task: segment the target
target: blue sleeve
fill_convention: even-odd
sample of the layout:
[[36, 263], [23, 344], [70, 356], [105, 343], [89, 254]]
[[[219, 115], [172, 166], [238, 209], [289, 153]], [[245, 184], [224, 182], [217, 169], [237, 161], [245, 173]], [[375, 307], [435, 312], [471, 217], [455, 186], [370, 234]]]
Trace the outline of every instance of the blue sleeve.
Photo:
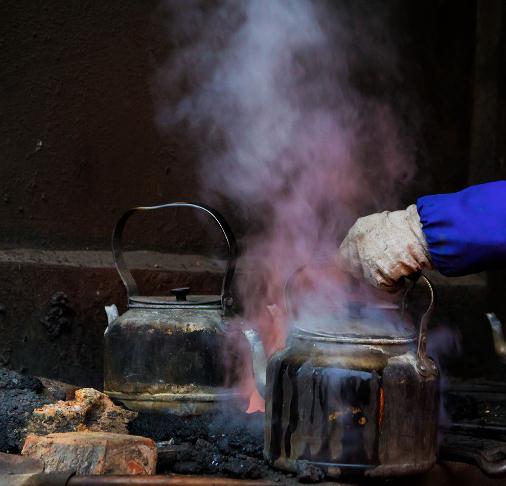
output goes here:
[[417, 207], [434, 266], [442, 274], [448, 276], [458, 276], [506, 266], [506, 180], [473, 186], [456, 193], [425, 196], [418, 199]]

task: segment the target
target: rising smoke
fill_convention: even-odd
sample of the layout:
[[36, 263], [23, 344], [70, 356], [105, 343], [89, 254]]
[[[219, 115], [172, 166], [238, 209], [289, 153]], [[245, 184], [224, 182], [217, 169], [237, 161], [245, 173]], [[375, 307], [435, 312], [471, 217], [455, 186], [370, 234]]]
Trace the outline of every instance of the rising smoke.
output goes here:
[[385, 31], [384, 2], [335, 2], [301, 0], [166, 1], [163, 6], [172, 53], [158, 70], [154, 91], [159, 109], [157, 121], [163, 129], [183, 124], [193, 136], [200, 152], [201, 184], [207, 197], [228, 199], [252, 229], [243, 240], [242, 262], [249, 270], [237, 281], [246, 319], [259, 329], [271, 350], [282, 345], [284, 338], [284, 320], [276, 309], [282, 305], [284, 284], [289, 276], [301, 265], [317, 261], [328, 265], [333, 259], [338, 243], [355, 219], [367, 212], [396, 208], [401, 192], [414, 173], [413, 149], [392, 105], [392, 93], [384, 88], [398, 78], [397, 59]]

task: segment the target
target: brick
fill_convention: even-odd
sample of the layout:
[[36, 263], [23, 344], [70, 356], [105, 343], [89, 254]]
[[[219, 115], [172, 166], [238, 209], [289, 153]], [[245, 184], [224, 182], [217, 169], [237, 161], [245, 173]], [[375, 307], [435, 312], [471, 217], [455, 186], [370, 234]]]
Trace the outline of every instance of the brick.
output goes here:
[[22, 451], [23, 455], [42, 461], [45, 472], [56, 472], [73, 471], [80, 475], [105, 475], [109, 474], [148, 475], [154, 474], [156, 469], [157, 455], [155, 443], [151, 439], [132, 435], [98, 432], [68, 432], [50, 434], [46, 436], [31, 435], [27, 437]]

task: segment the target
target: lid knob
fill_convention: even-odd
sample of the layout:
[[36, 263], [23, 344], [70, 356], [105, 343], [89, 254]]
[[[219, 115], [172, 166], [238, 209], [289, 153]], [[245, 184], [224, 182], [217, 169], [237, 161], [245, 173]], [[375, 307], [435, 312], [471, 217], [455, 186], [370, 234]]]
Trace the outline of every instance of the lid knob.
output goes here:
[[187, 301], [186, 297], [190, 290], [190, 287], [183, 287], [179, 288], [175, 288], [170, 290], [170, 293], [176, 297], [176, 301]]

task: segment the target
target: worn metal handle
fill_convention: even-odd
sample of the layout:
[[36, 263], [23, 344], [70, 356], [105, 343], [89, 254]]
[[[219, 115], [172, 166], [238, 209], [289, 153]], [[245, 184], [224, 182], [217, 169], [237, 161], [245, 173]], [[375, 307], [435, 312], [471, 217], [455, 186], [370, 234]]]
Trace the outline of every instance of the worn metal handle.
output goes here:
[[[437, 375], [438, 371], [434, 361], [427, 356], [427, 346], [428, 326], [435, 304], [435, 295], [433, 286], [430, 280], [422, 273], [418, 272], [410, 277], [410, 279], [413, 283], [413, 287], [420, 278], [426, 285], [429, 291], [430, 299], [429, 305], [426, 310], [420, 318], [417, 348], [416, 359], [416, 368], [419, 374], [423, 376]], [[403, 311], [404, 309], [404, 298], [403, 299]], [[405, 296], [409, 290], [403, 295]]]
[[295, 278], [308, 266], [305, 264], [297, 268], [288, 278], [285, 283], [283, 291], [284, 300], [286, 316], [291, 317], [295, 317], [295, 313], [293, 309], [291, 298], [291, 291], [293, 283], [295, 280]]
[[228, 249], [228, 260], [222, 284], [221, 295], [221, 301], [223, 308], [227, 308], [231, 307], [233, 303], [231, 291], [232, 280], [235, 269], [237, 251], [236, 240], [228, 224], [223, 217], [214, 209], [204, 204], [193, 202], [176, 202], [156, 206], [140, 207], [131, 208], [124, 213], [117, 222], [114, 228], [112, 238], [112, 250], [114, 262], [118, 273], [126, 289], [128, 299], [139, 295], [138, 287], [132, 275], [125, 262], [121, 246], [121, 240], [124, 229], [128, 220], [135, 212], [150, 211], [174, 207], [186, 207], [201, 210], [210, 215], [216, 222], [220, 228], [226, 240]]

